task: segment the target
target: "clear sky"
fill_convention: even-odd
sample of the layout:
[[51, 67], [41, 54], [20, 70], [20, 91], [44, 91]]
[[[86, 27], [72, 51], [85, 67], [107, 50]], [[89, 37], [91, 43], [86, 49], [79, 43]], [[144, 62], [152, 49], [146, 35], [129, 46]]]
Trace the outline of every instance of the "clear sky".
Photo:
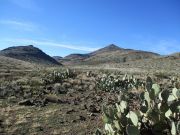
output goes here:
[[50, 55], [64, 56], [73, 53], [86, 53], [105, 46], [112, 43], [124, 48], [136, 49], [156, 52], [162, 54], [169, 54], [175, 52], [180, 52], [180, 0], [0, 0], [0, 50], [10, 46], [32, 44], [41, 49]]

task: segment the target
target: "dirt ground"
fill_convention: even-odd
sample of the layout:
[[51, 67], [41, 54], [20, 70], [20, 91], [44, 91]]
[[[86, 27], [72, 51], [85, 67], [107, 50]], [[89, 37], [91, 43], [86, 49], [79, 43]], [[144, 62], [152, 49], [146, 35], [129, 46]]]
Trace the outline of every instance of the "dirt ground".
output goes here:
[[[0, 84], [1, 92], [5, 89], [11, 92], [15, 91], [15, 94], [11, 94], [6, 96], [1, 95], [0, 100], [0, 134], [5, 135], [19, 135], [23, 134], [38, 135], [89, 135], [93, 134], [97, 128], [103, 129], [102, 112], [102, 105], [107, 105], [114, 104], [117, 100], [117, 93], [111, 93], [99, 90], [96, 85], [99, 77], [103, 74], [99, 72], [91, 72], [94, 73], [90, 76], [87, 76], [87, 72], [80, 72], [79, 70], [75, 77], [66, 79], [64, 79], [62, 83], [52, 83], [45, 86], [42, 82], [42, 78], [41, 74], [45, 71], [39, 72], [40, 71], [16, 72], [18, 71], [7, 74], [1, 74], [1, 80]], [[27, 92], [29, 89], [35, 94], [28, 97]], [[162, 84], [167, 82], [168, 78], [163, 77], [165, 81], [159, 80]], [[60, 89], [60, 93], [55, 93], [52, 91], [56, 91], [57, 87]], [[136, 75], [140, 78], [143, 78], [144, 75]], [[21, 89], [23, 89], [24, 94], [20, 94]], [[30, 102], [32, 99], [34, 102]]]

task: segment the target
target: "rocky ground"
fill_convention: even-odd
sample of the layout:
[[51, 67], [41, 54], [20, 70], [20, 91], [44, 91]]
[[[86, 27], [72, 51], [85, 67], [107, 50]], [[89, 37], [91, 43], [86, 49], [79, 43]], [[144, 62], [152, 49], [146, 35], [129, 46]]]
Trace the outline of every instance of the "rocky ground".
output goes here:
[[[5, 76], [1, 76], [1, 85], [0, 89], [1, 94], [0, 103], [0, 134], [39, 134], [68, 134], [66, 135], [74, 134], [93, 134], [97, 127], [102, 127], [101, 112], [101, 105], [109, 99], [102, 99], [109, 97], [108, 93], [96, 92], [96, 80], [94, 76], [88, 78], [85, 73], [79, 74], [72, 78], [65, 79], [63, 82], [59, 83], [55, 82], [45, 85], [41, 77], [43, 73], [23, 72], [17, 72]], [[108, 102], [112, 102], [111, 100]], [[108, 96], [101, 96], [106, 95]]]
[[[5, 135], [18, 134], [45, 135], [43, 134], [72, 135], [82, 135], [93, 134], [97, 128], [103, 128], [102, 115], [102, 105], [113, 105], [117, 100], [117, 93], [106, 92], [101, 90], [97, 87], [97, 83], [99, 79], [104, 73], [99, 71], [88, 72], [84, 71], [78, 71], [71, 73], [71, 75], [64, 79], [60, 80], [53, 78], [49, 78], [49, 74], [54, 71], [40, 70], [42, 71], [35, 71], [17, 72], [10, 71], [10, 73], [5, 75], [1, 74], [0, 79], [0, 134]], [[158, 78], [154, 78], [164, 87], [164, 83], [168, 88], [168, 77]], [[143, 80], [146, 77], [143, 75], [136, 75]], [[136, 104], [133, 101], [131, 106], [136, 107], [133, 103]], [[135, 101], [135, 97], [131, 98]], [[137, 93], [138, 91], [133, 92]]]

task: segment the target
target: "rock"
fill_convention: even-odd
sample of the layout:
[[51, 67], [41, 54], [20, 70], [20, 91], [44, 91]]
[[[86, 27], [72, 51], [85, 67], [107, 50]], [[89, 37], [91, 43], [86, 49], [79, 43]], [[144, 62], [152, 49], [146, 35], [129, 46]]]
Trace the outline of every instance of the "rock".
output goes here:
[[3, 88], [0, 87], [0, 98], [5, 98], [6, 92]]
[[81, 102], [79, 97], [77, 97], [73, 99], [72, 102], [73, 105], [79, 105], [80, 101]]
[[95, 86], [93, 85], [89, 85], [89, 90], [91, 91], [95, 89]]
[[67, 89], [66, 91], [65, 88], [59, 83], [54, 84], [54, 87], [53, 87], [55, 94], [66, 94], [67, 93]]
[[54, 90], [53, 89], [53, 87], [51, 86], [47, 86], [47, 90], [50, 91]]
[[86, 74], [87, 78], [88, 77], [92, 76], [92, 71], [88, 71]]
[[95, 117], [98, 116], [94, 113], [90, 113], [89, 116], [91, 117]]
[[78, 79], [77, 81], [77, 85], [80, 85], [78, 86], [82, 85], [82, 79]]
[[33, 102], [34, 105], [38, 107], [43, 107], [48, 103], [44, 100], [40, 99], [34, 99]]
[[17, 103], [17, 98], [14, 96], [10, 96], [12, 97], [8, 97], [8, 101], [13, 103]]
[[85, 117], [80, 115], [80, 117], [79, 115], [77, 119], [82, 121], [86, 121], [86, 118]]
[[67, 82], [64, 82], [62, 85], [63, 88], [67, 89], [71, 87], [71, 84]]
[[81, 104], [80, 107], [81, 111], [82, 110], [88, 109], [87, 108], [86, 104]]
[[57, 96], [53, 95], [46, 95], [45, 98], [45, 102], [59, 103], [61, 103], [61, 101]]
[[21, 105], [30, 106], [34, 105], [30, 99], [26, 99], [21, 101], [17, 104]]
[[46, 95], [44, 100], [46, 101], [44, 101], [46, 105], [48, 102], [55, 103], [68, 104], [70, 104], [70, 102], [66, 100], [64, 100], [58, 99], [60, 98], [55, 95]]
[[75, 112], [75, 110], [74, 109], [70, 109], [65, 113], [68, 114], [72, 114], [70, 113]]
[[77, 120], [72, 120], [71, 123], [73, 123], [77, 122]]
[[87, 90], [89, 87], [86, 83], [83, 87], [84, 90]]
[[92, 113], [99, 113], [100, 111], [100, 109], [93, 104], [92, 104], [88, 106], [88, 111]]
[[104, 99], [100, 96], [96, 96], [96, 101], [99, 102], [103, 100]]
[[72, 103], [74, 105], [79, 105], [79, 102], [75, 100], [73, 100]]
[[75, 93], [75, 90], [70, 88], [69, 87], [67, 94], [69, 94], [70, 97], [71, 95], [71, 94]]
[[74, 85], [73, 87], [76, 92], [79, 88], [79, 85]]
[[72, 86], [74, 84], [74, 80], [71, 78], [70, 77], [68, 81]]

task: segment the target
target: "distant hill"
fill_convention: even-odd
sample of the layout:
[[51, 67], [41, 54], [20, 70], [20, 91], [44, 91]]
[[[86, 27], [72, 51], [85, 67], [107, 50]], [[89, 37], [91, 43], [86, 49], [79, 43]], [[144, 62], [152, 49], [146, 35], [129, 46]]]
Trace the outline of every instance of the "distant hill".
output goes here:
[[131, 49], [127, 49], [121, 48], [113, 44], [111, 44], [105, 47], [90, 53], [86, 54], [72, 54], [65, 57], [59, 61], [66, 65], [75, 65], [73, 64], [82, 65], [80, 64], [87, 65], [94, 65], [108, 63], [122, 63], [130, 61], [140, 60], [141, 59], [154, 58], [160, 56], [159, 54], [145, 51], [135, 50]]
[[[170, 72], [170, 71], [174, 73], [180, 73], [180, 57], [175, 57], [170, 55], [168, 56], [163, 56], [155, 58], [144, 59], [135, 61], [131, 61], [124, 63], [115, 64], [112, 66], [111, 64], [111, 67], [119, 68], [123, 68], [128, 69], [128, 68], [135, 69], [133, 68], [138, 69], [141, 71], [144, 70], [150, 70], [154, 72], [159, 71], [163, 71]], [[104, 64], [103, 67], [105, 66]]]
[[174, 53], [168, 56], [172, 56], [176, 58], [180, 58], [180, 52], [176, 52], [178, 53]]
[[88, 54], [71, 54], [67, 56], [60, 60], [58, 61], [61, 62], [64, 64], [62, 65], [73, 65], [79, 63], [80, 63], [86, 59], [90, 57], [90, 55]]
[[3, 56], [9, 57], [25, 61], [33, 63], [41, 64], [46, 65], [61, 65], [60, 63], [56, 61], [56, 60], [45, 53], [39, 49], [33, 46], [34, 45], [30, 45], [28, 46], [20, 46], [10, 47], [0, 51], [0, 55]]
[[78, 59], [81, 60], [87, 58], [91, 57], [90, 56], [89, 54], [71, 54], [63, 58], [65, 59], [69, 59], [73, 60], [74, 58], [74, 60]]
[[57, 61], [61, 60], [63, 57], [59, 56], [53, 56], [53, 58]]

